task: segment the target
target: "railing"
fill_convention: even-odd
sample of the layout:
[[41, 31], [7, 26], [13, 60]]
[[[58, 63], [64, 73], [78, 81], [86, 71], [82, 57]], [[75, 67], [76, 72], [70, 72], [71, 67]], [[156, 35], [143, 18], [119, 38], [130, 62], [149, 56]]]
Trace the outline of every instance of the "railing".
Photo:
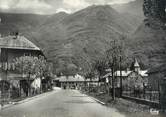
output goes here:
[[142, 99], [155, 102], [159, 102], [160, 98], [160, 91], [158, 90], [154, 91], [150, 89], [145, 88], [141, 89], [137, 89], [137, 90], [133, 88], [129, 87], [131, 88], [127, 88], [127, 90], [123, 89], [122, 95], [135, 98]]
[[1, 105], [8, 104], [10, 101], [10, 93], [8, 92], [4, 92], [6, 93], [0, 93], [0, 103]]

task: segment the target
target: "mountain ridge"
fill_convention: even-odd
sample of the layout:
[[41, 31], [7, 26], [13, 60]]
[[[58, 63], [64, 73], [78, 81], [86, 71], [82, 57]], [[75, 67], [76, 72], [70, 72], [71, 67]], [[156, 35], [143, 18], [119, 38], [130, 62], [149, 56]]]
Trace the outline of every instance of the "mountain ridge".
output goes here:
[[[55, 72], [59, 72], [63, 68], [64, 68], [66, 64], [70, 66], [74, 65], [80, 67], [84, 70], [89, 69], [90, 65], [97, 59], [101, 57], [104, 53], [110, 46], [110, 42], [113, 40], [119, 40], [123, 35], [127, 35], [132, 33], [136, 29], [135, 25], [131, 24], [125, 17], [116, 11], [111, 7], [107, 5], [98, 5], [100, 6], [93, 5], [77, 12], [70, 14], [61, 13], [50, 16], [41, 16], [38, 18], [36, 18], [32, 24], [37, 22], [38, 23], [34, 26], [23, 18], [21, 26], [14, 23], [19, 29], [21, 33], [27, 37], [38, 46], [39, 46], [49, 60], [53, 61], [56, 69]], [[30, 27], [28, 30], [23, 28], [30, 25]], [[24, 26], [24, 19], [26, 24]], [[7, 25], [11, 25], [8, 22]], [[39, 20], [42, 19], [42, 21]]]

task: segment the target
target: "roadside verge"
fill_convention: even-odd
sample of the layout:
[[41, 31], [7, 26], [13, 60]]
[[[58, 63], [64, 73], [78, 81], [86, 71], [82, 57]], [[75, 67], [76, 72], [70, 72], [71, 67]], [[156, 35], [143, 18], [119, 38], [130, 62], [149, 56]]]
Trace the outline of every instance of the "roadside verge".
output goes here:
[[14, 102], [10, 102], [10, 103], [3, 106], [0, 105], [0, 111], [10, 107], [16, 105], [28, 102], [37, 98], [44, 97], [42, 96], [48, 95], [48, 94], [56, 91], [56, 92], [59, 90], [50, 90], [50, 91], [42, 93], [43, 94], [40, 94], [30, 97], [25, 98], [19, 101]]

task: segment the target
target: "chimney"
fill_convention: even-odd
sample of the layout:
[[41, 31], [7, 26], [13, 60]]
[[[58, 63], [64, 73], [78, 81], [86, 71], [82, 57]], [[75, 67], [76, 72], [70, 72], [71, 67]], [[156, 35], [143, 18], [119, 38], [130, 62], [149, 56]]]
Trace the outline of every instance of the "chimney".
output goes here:
[[19, 32], [17, 32], [15, 33], [16, 39], [17, 39], [19, 35]]
[[15, 32], [14, 35], [13, 39], [17, 39], [19, 35], [19, 32]]

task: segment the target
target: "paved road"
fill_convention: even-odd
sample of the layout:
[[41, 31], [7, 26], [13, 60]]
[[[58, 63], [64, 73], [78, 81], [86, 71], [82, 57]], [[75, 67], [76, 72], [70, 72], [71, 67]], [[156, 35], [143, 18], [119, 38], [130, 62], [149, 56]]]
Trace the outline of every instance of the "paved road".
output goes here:
[[73, 90], [59, 90], [58, 92], [56, 91], [50, 92], [44, 95], [37, 98], [21, 104], [15, 105], [0, 111], [0, 117], [125, 117], [125, 116], [120, 114], [117, 110], [112, 108], [108, 108], [98, 103], [91, 98], [85, 95], [80, 93], [79, 91]]

